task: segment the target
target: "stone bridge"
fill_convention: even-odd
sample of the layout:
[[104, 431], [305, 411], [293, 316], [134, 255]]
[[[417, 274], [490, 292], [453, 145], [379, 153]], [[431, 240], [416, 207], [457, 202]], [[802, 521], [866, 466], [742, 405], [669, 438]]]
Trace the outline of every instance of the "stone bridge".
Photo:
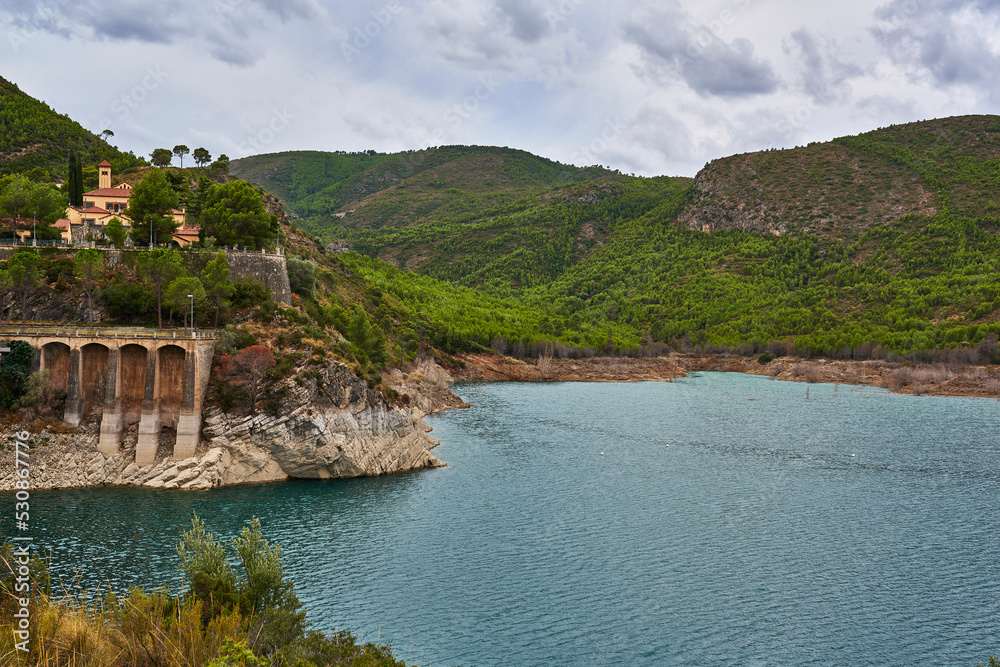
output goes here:
[[100, 415], [101, 426], [98, 449], [109, 456], [119, 451], [123, 430], [138, 422], [139, 431], [135, 462], [139, 465], [153, 464], [163, 426], [176, 428], [173, 458], [183, 459], [193, 456], [200, 438], [201, 412], [211, 369], [215, 331], [163, 330], [137, 328], [9, 325], [0, 327], [0, 340], [24, 340], [36, 349], [35, 363], [37, 369], [48, 369], [57, 388], [66, 392], [64, 422], [76, 426], [85, 417]]

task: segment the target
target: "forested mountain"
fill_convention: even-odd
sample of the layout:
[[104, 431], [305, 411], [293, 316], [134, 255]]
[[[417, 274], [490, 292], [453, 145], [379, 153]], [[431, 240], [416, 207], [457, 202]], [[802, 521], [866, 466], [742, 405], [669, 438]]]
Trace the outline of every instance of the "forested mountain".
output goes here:
[[[550, 280], [605, 238], [616, 218], [625, 215], [632, 217], [648, 209], [650, 198], [622, 214], [625, 176], [597, 167], [585, 169], [556, 163], [521, 151], [504, 148], [451, 146], [398, 154], [294, 152], [245, 158], [231, 163], [231, 173], [277, 194], [297, 217], [300, 225], [328, 241], [345, 240], [358, 251], [431, 276], [470, 285], [493, 281], [518, 288]], [[593, 217], [581, 214], [581, 209], [594, 202], [605, 202]], [[644, 190], [663, 186], [646, 184]]]
[[66, 116], [58, 113], [42, 102], [31, 97], [19, 89], [17, 85], [0, 77], [0, 175], [21, 173], [29, 175], [35, 181], [61, 180], [65, 177], [70, 149], [76, 151], [83, 165], [96, 173], [96, 165], [105, 160], [110, 161], [118, 175], [147, 162], [129, 153], [122, 152]]
[[449, 146], [395, 154], [300, 151], [247, 157], [231, 162], [230, 172], [276, 194], [302, 219], [306, 227], [316, 230], [331, 228], [365, 229], [416, 224], [441, 214], [468, 213], [559, 185], [588, 180], [611, 173], [601, 168], [583, 169], [550, 161], [519, 150], [492, 147]]
[[[376, 321], [400, 359], [425, 341], [446, 351], [485, 349], [496, 342], [529, 352], [556, 343], [564, 350], [625, 350], [647, 345], [706, 350], [772, 351], [855, 357], [903, 355], [917, 360], [948, 355], [980, 360], [994, 359], [1000, 320], [1000, 117], [966, 116], [896, 126], [799, 148], [739, 155], [711, 162], [694, 178], [636, 178], [596, 167], [580, 169], [511, 149], [451, 146], [397, 154], [300, 152], [258, 156], [232, 162], [232, 173], [278, 195], [296, 223], [319, 243], [286, 226], [296, 274], [309, 275], [304, 259], [315, 262], [326, 296], [311, 307], [321, 320], [327, 307]], [[129, 166], [139, 161], [115, 151], [76, 124], [3, 82], [1, 171], [29, 171], [34, 176], [57, 176], [74, 144], [91, 161], [103, 156]], [[360, 254], [335, 255], [326, 247], [341, 241]]]
[[749, 229], [774, 233], [792, 230], [855, 241], [867, 229], [880, 224], [892, 224], [906, 215], [933, 216], [940, 212], [971, 218], [1000, 217], [1000, 116], [964, 116], [892, 126], [856, 136], [844, 137], [795, 149], [744, 154], [713, 161], [700, 172], [695, 181], [692, 201], [680, 217], [685, 224], [700, 229]]
[[[448, 282], [470, 286], [542, 313], [533, 336], [593, 347], [598, 330], [611, 333], [615, 347], [654, 342], [699, 349], [775, 350], [841, 356], [904, 354], [922, 358], [948, 350], [973, 358], [992, 356], [1000, 305], [1000, 188], [1000, 117], [968, 116], [901, 125], [794, 149], [737, 155], [710, 163], [694, 179], [628, 177], [604, 171], [574, 174], [576, 183], [552, 182], [537, 174], [522, 178], [527, 188], [512, 187], [483, 166], [483, 149], [465, 149], [464, 162], [455, 161], [403, 179], [386, 178], [385, 165], [404, 157], [367, 155], [368, 188], [338, 200], [343, 218], [309, 218], [309, 228], [326, 239], [345, 239], [357, 251]], [[288, 177], [272, 156], [258, 157], [271, 163], [271, 183]], [[452, 209], [440, 194], [451, 192], [457, 201]], [[397, 285], [408, 274], [389, 272]], [[285, 201], [295, 211], [298, 198]]]

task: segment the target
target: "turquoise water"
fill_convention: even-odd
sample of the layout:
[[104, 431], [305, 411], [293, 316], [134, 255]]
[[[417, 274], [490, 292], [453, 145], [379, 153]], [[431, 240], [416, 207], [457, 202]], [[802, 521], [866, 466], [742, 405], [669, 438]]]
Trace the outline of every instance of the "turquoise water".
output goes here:
[[997, 530], [1000, 501], [1000, 402], [985, 400], [900, 396], [869, 388], [785, 383], [741, 374], [705, 374], [676, 383], [458, 385], [457, 391], [476, 407], [431, 418], [447, 468], [375, 479], [278, 484], [194, 493], [110, 489], [37, 494], [34, 498], [34, 536], [51, 548], [57, 571], [86, 585], [177, 584], [175, 543], [195, 509], [218, 534], [231, 535], [254, 514], [261, 517], [267, 536], [283, 545], [288, 564], [315, 626], [344, 628], [392, 642], [401, 658], [422, 665], [970, 665], [1000, 649], [1000, 537]]

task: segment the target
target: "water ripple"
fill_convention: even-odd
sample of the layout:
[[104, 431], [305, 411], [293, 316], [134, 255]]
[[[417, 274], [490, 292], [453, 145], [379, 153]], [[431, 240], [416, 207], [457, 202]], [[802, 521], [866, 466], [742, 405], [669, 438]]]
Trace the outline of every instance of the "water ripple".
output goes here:
[[895, 395], [869, 388], [821, 385], [804, 386], [739, 375], [705, 373], [682, 382], [620, 385], [463, 385], [459, 391], [476, 407], [432, 418], [448, 468], [376, 479], [278, 484], [191, 494], [114, 489], [37, 494], [41, 540], [52, 547], [56, 570], [87, 585], [179, 584], [174, 545], [195, 509], [220, 536], [233, 536], [252, 515], [260, 516], [269, 537], [281, 545], [313, 624], [324, 630], [334, 626], [392, 641], [402, 659], [423, 665], [912, 665], [973, 664], [1000, 646], [995, 620], [1000, 612], [1000, 451], [995, 438], [1000, 422], [995, 402]]

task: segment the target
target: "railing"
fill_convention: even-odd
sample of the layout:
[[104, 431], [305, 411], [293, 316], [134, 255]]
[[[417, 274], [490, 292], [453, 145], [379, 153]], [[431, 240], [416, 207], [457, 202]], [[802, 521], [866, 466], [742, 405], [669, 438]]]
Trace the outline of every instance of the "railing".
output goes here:
[[4, 238], [0, 240], [0, 246], [21, 247], [68, 247], [67, 242], [63, 239], [38, 239], [34, 241], [30, 239], [23, 241], [15, 239]]
[[187, 339], [206, 340], [214, 340], [218, 338], [218, 330], [214, 329], [193, 330], [187, 329], [162, 329], [135, 327], [108, 327], [48, 325], [26, 325], [0, 325], [0, 337], [13, 336], [19, 336], [86, 337], [90, 338], [133, 339], [137, 338], [183, 340]]
[[181, 247], [171, 244], [159, 244], [152, 246], [141, 244], [119, 248], [112, 244], [106, 245], [99, 245], [93, 242], [68, 243], [64, 240], [55, 239], [47, 240], [38, 240], [37, 245], [33, 245], [30, 240], [24, 242], [10, 239], [0, 239], [0, 247], [15, 247], [20, 248], [43, 247], [61, 247], [70, 250], [76, 250], [88, 248], [104, 251], [122, 250], [127, 251], [148, 251], [156, 249], [176, 249], [182, 252], [216, 254], [219, 250], [223, 250], [230, 254], [277, 256], [282, 256], [286, 253], [284, 247], [277, 250], [265, 248], [257, 250], [226, 246], [216, 247], [209, 249], [201, 248]]

